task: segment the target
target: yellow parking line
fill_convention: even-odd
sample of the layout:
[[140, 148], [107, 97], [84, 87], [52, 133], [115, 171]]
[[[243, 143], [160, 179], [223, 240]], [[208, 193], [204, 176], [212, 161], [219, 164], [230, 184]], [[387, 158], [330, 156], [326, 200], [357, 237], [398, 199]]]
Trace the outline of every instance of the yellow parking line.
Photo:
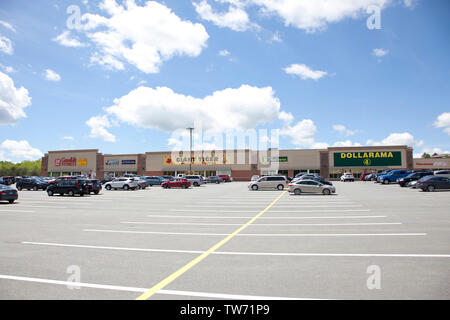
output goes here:
[[139, 296], [136, 300], [146, 300], [165, 287], [196, 265], [225, 244], [255, 221], [272, 207], [276, 202], [280, 200], [282, 196], [287, 192], [285, 191], [280, 195], [264, 209], [255, 216], [250, 220], [235, 231], [203, 253], [196, 258], [167, 277]]

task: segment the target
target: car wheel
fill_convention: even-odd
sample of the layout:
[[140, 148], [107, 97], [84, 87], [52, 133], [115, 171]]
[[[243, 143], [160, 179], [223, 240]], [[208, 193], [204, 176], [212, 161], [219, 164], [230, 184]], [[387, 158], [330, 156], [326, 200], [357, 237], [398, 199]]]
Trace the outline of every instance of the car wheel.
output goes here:
[[99, 191], [94, 191], [94, 194], [97, 195], [99, 194]]
[[68, 195], [73, 197], [75, 195], [73, 190], [69, 190]]
[[330, 195], [330, 190], [328, 189], [324, 189], [323, 192], [324, 195]]
[[256, 185], [254, 185], [250, 188], [254, 191], [256, 191], [260, 188]]
[[426, 190], [430, 192], [434, 192], [435, 191], [435, 187], [433, 185], [429, 185]]
[[383, 179], [383, 184], [389, 184], [389, 180], [385, 179], [384, 181]]
[[35, 185], [33, 188], [33, 191], [37, 191], [38, 189], [37, 185], [36, 187]]
[[17, 187], [17, 190], [20, 191], [22, 190], [22, 187], [18, 186], [20, 187]]
[[277, 186], [277, 189], [281, 191], [284, 189], [284, 186], [280, 184], [280, 185]]
[[111, 190], [111, 186], [109, 185], [108, 184], [105, 188], [108, 190]]
[[[182, 189], [186, 189], [188, 187], [186, 185], [182, 185]], [[194, 185], [195, 185], [195, 184], [194, 183]], [[197, 185], [198, 187], [198, 184]]]
[[84, 193], [80, 193], [80, 197], [83, 197], [84, 195]]
[[124, 185], [123, 188], [124, 190], [128, 190], [129, 188], [129, 186], [128, 185]]
[[52, 190], [48, 190], [47, 192], [48, 196], [53, 196], [53, 191]]
[[296, 195], [300, 195], [301, 194], [301, 190], [297, 188], [298, 189], [294, 189], [294, 194]]
[[195, 182], [192, 184], [196, 187], [198, 187], [200, 185], [196, 182]]
[[9, 200], [7, 201], [11, 204], [14, 203], [15, 200]]

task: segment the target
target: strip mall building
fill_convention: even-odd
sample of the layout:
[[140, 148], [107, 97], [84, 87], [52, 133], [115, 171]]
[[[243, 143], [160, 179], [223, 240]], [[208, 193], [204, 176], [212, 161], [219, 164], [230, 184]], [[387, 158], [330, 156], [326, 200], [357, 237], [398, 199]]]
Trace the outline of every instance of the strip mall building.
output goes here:
[[148, 152], [144, 154], [101, 154], [98, 149], [81, 150], [49, 151], [42, 159], [41, 176], [86, 175], [101, 179], [107, 176], [120, 176], [126, 174], [151, 175], [173, 175], [190, 172], [207, 176], [222, 174], [231, 175], [235, 181], [249, 181], [252, 175], [283, 174], [291, 177], [300, 172], [318, 173], [323, 177], [333, 179], [338, 178], [344, 172], [351, 172], [357, 177], [364, 172], [383, 169], [406, 169], [410, 170], [431, 169], [450, 169], [450, 158], [413, 159], [413, 149], [406, 146], [377, 146], [375, 147], [335, 147], [324, 149], [304, 149], [286, 150], [270, 149], [268, 151], [238, 150], [208, 151], [182, 152]]

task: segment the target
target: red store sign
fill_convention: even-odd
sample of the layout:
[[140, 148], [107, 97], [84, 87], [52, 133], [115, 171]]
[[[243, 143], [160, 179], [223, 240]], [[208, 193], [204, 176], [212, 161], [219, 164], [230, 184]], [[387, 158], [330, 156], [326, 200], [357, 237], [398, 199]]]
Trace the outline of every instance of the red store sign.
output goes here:
[[73, 157], [69, 158], [61, 158], [55, 159], [54, 164], [55, 162], [55, 166], [59, 167], [60, 166], [76, 166], [77, 162], [77, 158], [76, 157]]

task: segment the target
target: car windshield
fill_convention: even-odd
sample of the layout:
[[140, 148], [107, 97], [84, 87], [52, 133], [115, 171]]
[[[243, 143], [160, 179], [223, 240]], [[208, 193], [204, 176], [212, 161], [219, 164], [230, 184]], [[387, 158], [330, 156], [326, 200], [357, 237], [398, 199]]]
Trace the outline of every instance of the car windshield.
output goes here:
[[431, 175], [423, 177], [417, 181], [422, 182], [423, 182], [433, 178], [435, 178], [435, 177], [434, 175]]

